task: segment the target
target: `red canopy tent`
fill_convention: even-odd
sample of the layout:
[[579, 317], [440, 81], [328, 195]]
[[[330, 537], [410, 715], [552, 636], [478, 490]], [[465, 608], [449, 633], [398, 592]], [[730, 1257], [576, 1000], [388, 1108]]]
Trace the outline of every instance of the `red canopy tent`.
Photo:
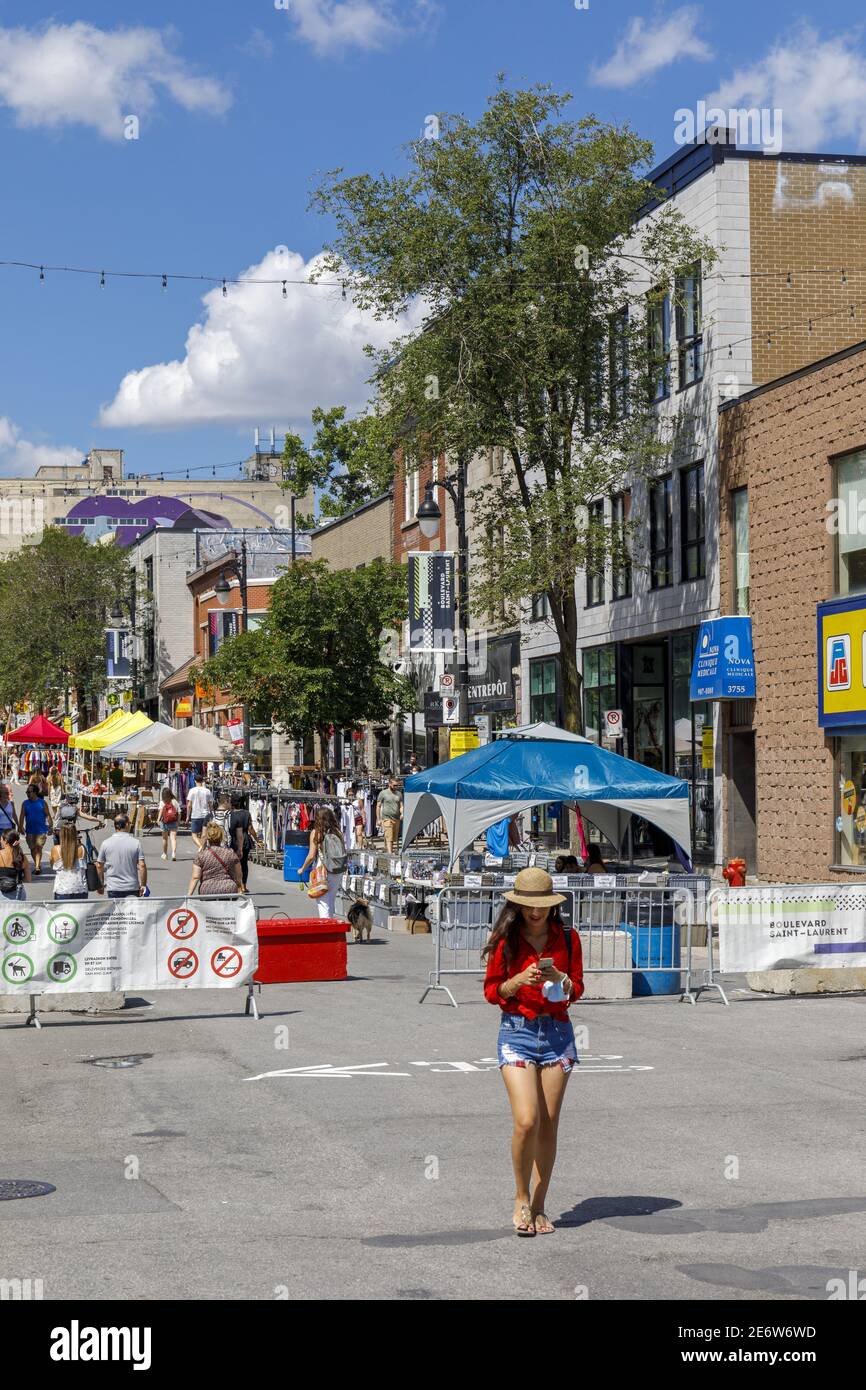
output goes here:
[[68, 744], [70, 734], [50, 721], [40, 713], [25, 725], [6, 733], [5, 742], [16, 742], [40, 745]]

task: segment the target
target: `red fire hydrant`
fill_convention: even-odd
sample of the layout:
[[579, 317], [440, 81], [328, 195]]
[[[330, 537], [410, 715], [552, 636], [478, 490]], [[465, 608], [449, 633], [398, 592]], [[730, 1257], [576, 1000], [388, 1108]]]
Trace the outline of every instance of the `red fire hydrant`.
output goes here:
[[729, 887], [740, 887], [745, 886], [746, 880], [746, 861], [742, 858], [735, 858], [730, 860], [725, 868], [723, 869], [722, 874]]

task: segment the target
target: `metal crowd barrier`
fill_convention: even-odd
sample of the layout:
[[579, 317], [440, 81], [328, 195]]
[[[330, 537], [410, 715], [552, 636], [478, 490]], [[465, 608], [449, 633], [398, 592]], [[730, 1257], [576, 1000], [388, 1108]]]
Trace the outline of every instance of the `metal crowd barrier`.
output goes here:
[[[693, 1005], [704, 990], [717, 990], [725, 1004], [729, 1003], [715, 976], [711, 932], [708, 936], [708, 967], [698, 972], [693, 965], [693, 930], [696, 918], [695, 893], [691, 887], [637, 885], [630, 876], [620, 876], [615, 887], [597, 887], [592, 881], [568, 886], [561, 909], [565, 925], [580, 932], [584, 973], [677, 976], [676, 994]], [[481, 953], [504, 901], [505, 886], [476, 888], [448, 887], [428, 904], [435, 949], [434, 964], [420, 1003], [433, 991], [444, 992], [454, 1007], [458, 1006], [443, 977], [484, 974]]]

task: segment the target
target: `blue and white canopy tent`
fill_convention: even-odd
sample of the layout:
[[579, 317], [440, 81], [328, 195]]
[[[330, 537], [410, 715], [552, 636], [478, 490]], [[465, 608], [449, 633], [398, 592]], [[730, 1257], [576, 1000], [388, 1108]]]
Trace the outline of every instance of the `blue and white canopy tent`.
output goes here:
[[594, 823], [620, 853], [630, 816], [638, 816], [666, 832], [690, 860], [691, 850], [688, 782], [662, 774], [557, 727], [538, 723], [506, 731], [492, 743], [410, 777], [404, 783], [404, 849], [430, 824], [441, 817], [445, 822], [452, 861], [490, 826], [509, 816], [541, 804], [563, 802], [577, 805], [586, 819]]

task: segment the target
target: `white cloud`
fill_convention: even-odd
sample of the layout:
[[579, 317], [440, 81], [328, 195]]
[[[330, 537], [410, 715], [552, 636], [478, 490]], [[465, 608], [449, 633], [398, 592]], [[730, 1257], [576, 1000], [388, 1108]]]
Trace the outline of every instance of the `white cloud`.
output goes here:
[[615, 88], [627, 88], [680, 59], [687, 58], [705, 61], [712, 57], [712, 49], [694, 32], [700, 20], [700, 10], [693, 6], [684, 6], [654, 23], [637, 17], [630, 21], [612, 56], [606, 63], [591, 70], [591, 79], [595, 84]]
[[726, 109], [746, 107], [781, 109], [785, 149], [827, 150], [840, 141], [854, 141], [858, 149], [866, 148], [866, 55], [854, 48], [852, 37], [823, 39], [813, 25], [803, 22], [776, 43], [760, 61], [738, 70], [708, 98], [708, 104]]
[[107, 31], [81, 21], [66, 25], [50, 24], [37, 30], [0, 28], [0, 105], [11, 109], [19, 126], [57, 128], [71, 124], [86, 125], [108, 139], [121, 140], [124, 135], [124, 116], [145, 116], [153, 111], [162, 95], [167, 95], [186, 110], [216, 115], [226, 111], [232, 100], [226, 88], [215, 79], [195, 75], [171, 50], [172, 32], [140, 27]]
[[400, 40], [414, 29], [427, 27], [438, 18], [440, 7], [435, 0], [415, 0], [408, 22], [397, 18], [392, 0], [289, 0], [289, 4], [279, 6], [289, 10], [295, 22], [297, 37], [309, 43], [318, 57], [329, 57], [353, 48], [369, 51], [383, 49]]
[[37, 444], [23, 438], [19, 427], [7, 416], [0, 416], [0, 477], [28, 477], [34, 475], [38, 468], [44, 465], [79, 464], [84, 456], [84, 451], [78, 446], [54, 446]]
[[[421, 310], [401, 324], [379, 322], [342, 299], [339, 288], [287, 284], [287, 298], [278, 284], [229, 286], [226, 297], [218, 287], [203, 296], [204, 318], [189, 329], [184, 357], [129, 372], [121, 381], [114, 399], [100, 410], [100, 424], [107, 426], [183, 427], [208, 423], [253, 424], [263, 422], [307, 426], [313, 406], [343, 404], [358, 409], [368, 398], [371, 364], [362, 351], [366, 343], [385, 348], [397, 334], [420, 322]], [[307, 277], [321, 260], [315, 257], [307, 264], [299, 254], [275, 249], [241, 275], [289, 281]]]

